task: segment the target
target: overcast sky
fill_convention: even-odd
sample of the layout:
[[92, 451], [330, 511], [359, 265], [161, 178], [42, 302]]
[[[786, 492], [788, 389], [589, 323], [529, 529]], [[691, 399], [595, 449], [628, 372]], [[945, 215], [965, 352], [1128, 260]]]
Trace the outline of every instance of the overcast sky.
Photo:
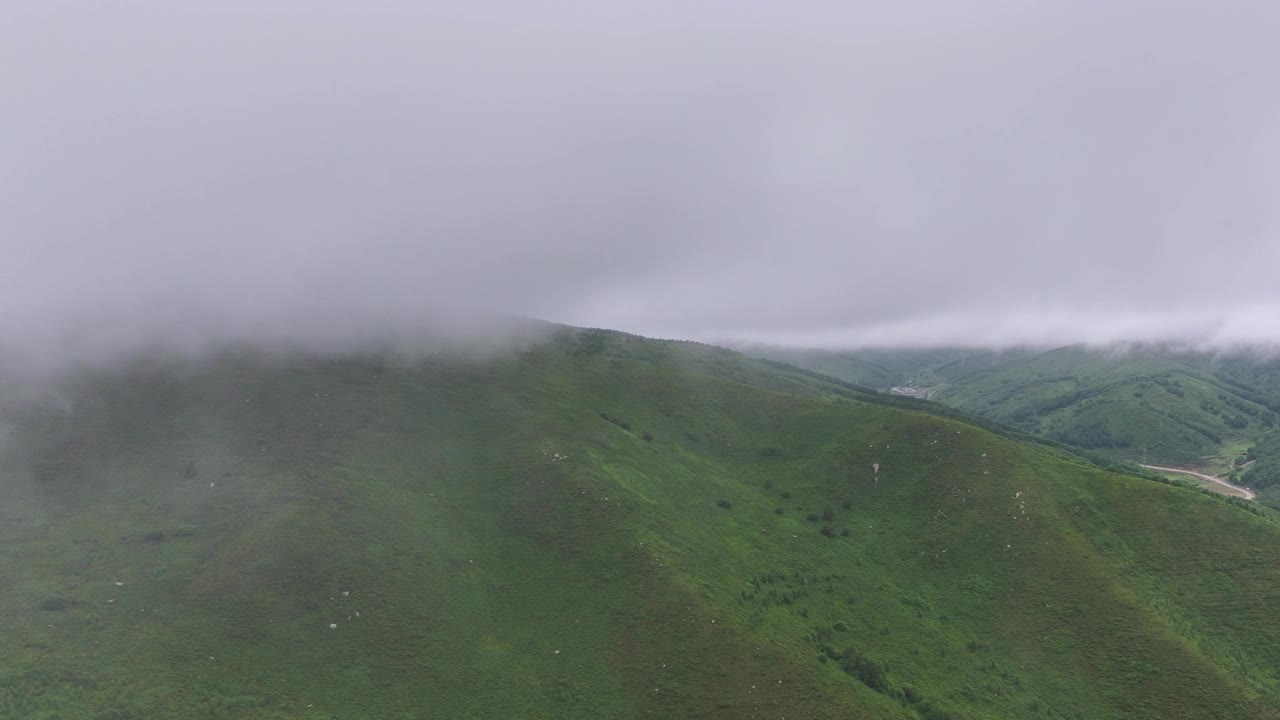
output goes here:
[[1056, 342], [1113, 340], [1280, 341], [1280, 6], [1273, 2], [1147, 2], [646, 0], [642, 2], [227, 0], [6, 0], [0, 7], [0, 343], [71, 352], [148, 337], [320, 339], [362, 336], [483, 309], [663, 336], [815, 345]]

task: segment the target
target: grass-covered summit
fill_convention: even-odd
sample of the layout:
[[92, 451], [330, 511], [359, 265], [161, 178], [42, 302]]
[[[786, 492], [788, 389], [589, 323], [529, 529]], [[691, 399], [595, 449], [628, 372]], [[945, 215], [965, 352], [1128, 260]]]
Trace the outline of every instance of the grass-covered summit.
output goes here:
[[1029, 718], [1280, 718], [1280, 628], [1272, 620], [1280, 589], [1280, 531], [1267, 510], [1108, 471], [1054, 447], [993, 433], [921, 404], [918, 412], [818, 376], [709, 347], [593, 331], [567, 331], [523, 351], [485, 360], [286, 356], [236, 352], [197, 362], [155, 362], [75, 377], [57, 392], [57, 402], [25, 407], [8, 420], [0, 482], [0, 717], [117, 720], [132, 718]]

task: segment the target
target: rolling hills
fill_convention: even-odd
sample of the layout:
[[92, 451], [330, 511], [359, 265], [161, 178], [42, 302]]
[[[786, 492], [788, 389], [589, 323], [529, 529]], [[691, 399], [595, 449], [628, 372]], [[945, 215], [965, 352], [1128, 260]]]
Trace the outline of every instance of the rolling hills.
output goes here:
[[1155, 345], [1096, 348], [1076, 345], [1046, 350], [1016, 349], [1001, 352], [963, 349], [824, 351], [789, 350], [785, 353], [789, 362], [855, 382], [859, 380], [830, 358], [877, 358], [884, 370], [879, 381], [862, 383], [881, 390], [902, 382], [926, 389], [930, 399], [1070, 445], [1124, 460], [1199, 467], [1226, 475], [1234, 467], [1234, 460], [1280, 425], [1280, 363], [1254, 353], [1206, 353]]
[[1038, 350], [1027, 348], [992, 349], [970, 348], [863, 348], [852, 350], [830, 350], [776, 347], [764, 345], [745, 345], [737, 348], [749, 356], [778, 361], [814, 371], [857, 385], [882, 390], [898, 385], [929, 387], [951, 382], [972, 374], [1030, 358], [1038, 354]]
[[10, 407], [0, 475], [0, 717], [29, 718], [753, 718], [1280, 718], [1280, 628], [1272, 621], [1280, 590], [1280, 528], [1267, 508], [1112, 472], [1056, 446], [925, 403], [893, 400], [813, 373], [707, 346], [568, 329], [520, 351], [487, 358], [279, 354], [243, 349], [196, 361], [156, 359], [70, 378], [44, 403]]
[[1134, 460], [1144, 459], [1179, 464], [1203, 464], [1217, 458], [1228, 462], [1277, 424], [1277, 416], [1265, 399], [1245, 392], [1186, 362], [1188, 358], [1159, 351], [1136, 349], [1115, 353], [1072, 346], [1041, 354], [1032, 359], [971, 375], [937, 393], [938, 400], [1074, 445]]

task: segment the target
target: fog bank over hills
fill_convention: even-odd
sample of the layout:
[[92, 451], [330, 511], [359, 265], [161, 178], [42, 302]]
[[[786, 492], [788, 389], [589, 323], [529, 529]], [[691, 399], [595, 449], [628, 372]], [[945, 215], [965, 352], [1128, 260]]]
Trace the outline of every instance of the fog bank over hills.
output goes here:
[[591, 9], [556, 1], [527, 10], [481, 3], [364, 2], [359, 13], [335, 3], [95, 4], [18, 1], [0, 8], [0, 61], [9, 109], [0, 119], [0, 245], [0, 346], [46, 361], [88, 360], [152, 346], [287, 342], [327, 350], [469, 324], [472, 312], [510, 314], [666, 337], [811, 345], [992, 345], [1161, 340], [1222, 345], [1280, 341], [1280, 292], [1272, 278], [1280, 257], [1275, 187], [1280, 186], [1280, 96], [1259, 90], [1280, 85], [1279, 10], [1267, 3], [1230, 3], [1231, 10], [1184, 2], [1024, 4], [982, 0], [954, 8], [916, 2], [836, 7], [829, 3], [627, 2]]
[[975, 348], [1046, 348], [1075, 343], [1121, 350], [1132, 344], [1158, 344], [1172, 349], [1270, 352], [1280, 346], [1280, 303], [1263, 306], [1192, 310], [1133, 312], [1105, 308], [1081, 309], [1062, 306], [1051, 308], [992, 308], [985, 312], [960, 313], [946, 312], [866, 326], [767, 331], [748, 330], [712, 335], [722, 344], [838, 349], [891, 347], [912, 348], [968, 347]]

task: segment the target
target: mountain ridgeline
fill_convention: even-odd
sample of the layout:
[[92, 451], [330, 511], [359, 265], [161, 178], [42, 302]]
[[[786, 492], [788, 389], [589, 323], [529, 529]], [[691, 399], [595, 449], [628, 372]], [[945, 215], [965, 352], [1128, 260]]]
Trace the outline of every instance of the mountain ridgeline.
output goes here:
[[[1110, 470], [1053, 442], [931, 403], [891, 398], [823, 375], [709, 346], [566, 328], [544, 342], [491, 359], [283, 356], [240, 350], [197, 361], [151, 361], [68, 379], [55, 402], [10, 409], [0, 467], [0, 645], [0, 718], [132, 718], [860, 718], [882, 720], [1280, 718], [1280, 630], [1273, 613], [1280, 596], [1280, 526], [1267, 508]], [[1224, 389], [1174, 377], [1195, 403]], [[1172, 392], [1152, 378], [1142, 391], [1155, 408]]]

